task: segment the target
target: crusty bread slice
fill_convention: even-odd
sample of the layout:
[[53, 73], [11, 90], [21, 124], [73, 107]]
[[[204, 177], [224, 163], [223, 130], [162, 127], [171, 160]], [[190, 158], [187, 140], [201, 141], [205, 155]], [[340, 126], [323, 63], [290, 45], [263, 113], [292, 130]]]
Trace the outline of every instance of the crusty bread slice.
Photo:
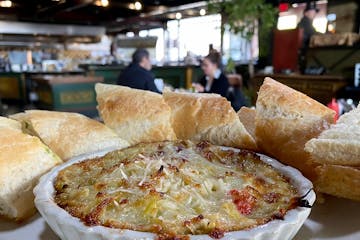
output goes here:
[[302, 171], [303, 174], [312, 179], [316, 178], [315, 164], [310, 161], [310, 155], [304, 151], [305, 143], [312, 138], [316, 137], [333, 123], [335, 112], [307, 96], [270, 78], [266, 78], [258, 93], [258, 98], [256, 104], [256, 122], [255, 133], [258, 146], [267, 154], [273, 156], [282, 162], [297, 168]]
[[97, 96], [98, 110], [106, 125], [113, 129], [120, 137], [126, 140], [132, 145], [142, 142], [151, 142], [169, 140], [175, 140], [176, 136], [171, 126], [170, 120], [171, 114], [170, 108], [165, 102], [162, 95], [148, 91], [134, 89], [127, 87], [98, 83], [95, 86]]
[[198, 141], [205, 140], [214, 144], [240, 148], [244, 148], [256, 150], [257, 148], [254, 140], [246, 130], [236, 113], [232, 108], [229, 102], [224, 98], [216, 94], [205, 94], [165, 92], [163, 95], [166, 102], [171, 108], [171, 112], [172, 116], [171, 120], [174, 131], [179, 139]]
[[360, 104], [357, 109], [351, 111], [341, 116], [338, 120], [336, 124], [332, 125], [329, 129], [322, 132], [318, 138], [314, 138], [305, 144], [305, 150], [310, 153], [313, 160], [322, 164], [334, 164], [356, 166], [360, 166]]
[[314, 183], [315, 188], [320, 192], [330, 194], [335, 196], [342, 197], [354, 200], [360, 201], [360, 168], [356, 168], [347, 166], [333, 165], [321, 165], [316, 168], [317, 173], [318, 171], [319, 176]]
[[256, 142], [255, 131], [255, 123], [256, 111], [257, 110], [246, 107], [242, 107], [237, 113], [239, 117], [241, 122], [249, 133], [255, 140]]
[[37, 136], [59, 156], [65, 161], [79, 155], [98, 151], [103, 149], [114, 148], [123, 148], [129, 146], [127, 142], [119, 137], [109, 128], [97, 121], [80, 114], [76, 113], [61, 112], [40, 110], [30, 110], [10, 116], [12, 118], [23, 122], [24, 130], [33, 135]]
[[[18, 129], [11, 126], [7, 128], [2, 124], [0, 138], [0, 215], [20, 221], [30, 216], [35, 213], [34, 198], [32, 191], [37, 182], [38, 178], [56, 165], [62, 162], [55, 154], [36, 137], [25, 134]], [[4, 121], [0, 120], [3, 124]], [[12, 122], [10, 120], [6, 122]]]

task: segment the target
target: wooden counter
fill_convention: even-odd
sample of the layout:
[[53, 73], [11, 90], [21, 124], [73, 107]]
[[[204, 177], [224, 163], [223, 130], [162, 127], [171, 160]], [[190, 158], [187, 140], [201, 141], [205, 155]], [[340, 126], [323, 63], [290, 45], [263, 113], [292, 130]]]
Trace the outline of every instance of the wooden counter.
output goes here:
[[[192, 82], [197, 82], [202, 75], [202, 69], [198, 66], [153, 66], [152, 72], [153, 72], [156, 78], [160, 78], [164, 80], [164, 82], [171, 85], [175, 88], [191, 88]], [[120, 65], [110, 65], [106, 66], [90, 65], [84, 65], [80, 66], [87, 71], [87, 76], [100, 76], [104, 78], [104, 83], [112, 84], [116, 84], [116, 81], [121, 72], [126, 66]]]
[[96, 104], [96, 96], [94, 88], [95, 83], [104, 81], [102, 77], [77, 76], [78, 75], [70, 76], [64, 76], [36, 75], [31, 77], [34, 85], [34, 90], [37, 94], [39, 98], [38, 102], [36, 104], [39, 108], [60, 111], [64, 111], [79, 112], [89, 116], [97, 116]]
[[0, 98], [6, 100], [16, 100], [22, 103], [25, 99], [25, 82], [23, 74], [19, 73], [8, 72], [6, 73], [0, 73]]
[[258, 91], [265, 77], [270, 77], [305, 94], [322, 103], [325, 104], [329, 103], [333, 97], [336, 97], [336, 95], [339, 90], [347, 85], [347, 81], [343, 78], [338, 76], [332, 76], [304, 75], [296, 74], [290, 75], [280, 74], [268, 75], [264, 75], [260, 74], [255, 76], [252, 80], [252, 83], [256, 92]]
[[354, 76], [354, 70], [355, 64], [360, 62], [360, 43], [354, 46], [339, 46], [323, 47], [309, 48], [307, 52], [306, 61], [307, 67], [324, 67], [327, 75], [334, 75], [342, 76], [349, 80], [353, 80]]
[[197, 66], [162, 66], [160, 67], [154, 67], [152, 71], [153, 71], [156, 78], [161, 78], [165, 81], [164, 82], [171, 85], [175, 88], [185, 88], [187, 89], [192, 87], [192, 82], [198, 82], [199, 79], [202, 75], [202, 70]]

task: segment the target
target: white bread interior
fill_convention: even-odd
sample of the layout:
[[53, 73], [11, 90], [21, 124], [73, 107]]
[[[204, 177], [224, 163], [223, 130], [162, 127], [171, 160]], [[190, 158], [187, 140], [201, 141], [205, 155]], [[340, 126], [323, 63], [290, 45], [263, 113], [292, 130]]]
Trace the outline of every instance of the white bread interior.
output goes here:
[[15, 120], [0, 116], [0, 128], [10, 128], [16, 130], [22, 131], [22, 127], [21, 123]]
[[172, 125], [177, 137], [180, 139], [198, 141], [205, 140], [217, 145], [221, 145], [239, 148], [243, 148], [255, 150], [257, 149], [255, 141], [247, 131], [239, 119], [239, 118], [227, 100], [219, 95], [215, 94], [210, 94], [200, 93], [202, 94], [188, 93], [165, 92], [163, 94], [165, 101], [171, 108], [172, 117], [171, 118]]
[[61, 112], [40, 110], [29, 110], [22, 113], [11, 115], [10, 117], [17, 120], [22, 121], [24, 129], [31, 134], [37, 136], [57, 154], [61, 158], [65, 161], [76, 156], [83, 154], [94, 152], [105, 149], [118, 148], [118, 149], [130, 146], [127, 142], [119, 137], [109, 128], [97, 121], [80, 114], [76, 113]]
[[353, 166], [360, 166], [360, 104], [357, 108], [341, 116], [338, 120], [336, 124], [332, 125], [329, 129], [322, 132], [318, 138], [314, 138], [305, 144], [305, 150], [310, 153], [313, 160], [319, 163], [326, 164], [333, 164]]
[[152, 142], [168, 140], [176, 140], [176, 136], [171, 126], [170, 120], [171, 114], [170, 108], [165, 102], [162, 95], [153, 92], [129, 88], [129, 87], [98, 83], [95, 86], [97, 96], [98, 108], [99, 113], [106, 125], [115, 131], [119, 136], [127, 141], [132, 145], [142, 142]]
[[315, 180], [314, 185], [317, 191], [340, 197], [346, 198], [358, 201], [360, 201], [360, 168], [350, 167], [351, 166], [329, 165], [325, 164], [317, 167], [316, 170], [318, 173], [319, 177]]

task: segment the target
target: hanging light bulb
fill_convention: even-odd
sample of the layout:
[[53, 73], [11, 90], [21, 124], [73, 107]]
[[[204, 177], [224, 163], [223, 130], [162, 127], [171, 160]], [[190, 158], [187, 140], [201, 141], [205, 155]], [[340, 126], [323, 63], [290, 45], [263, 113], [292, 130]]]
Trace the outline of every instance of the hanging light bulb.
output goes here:
[[12, 1], [8, 0], [3, 0], [5, 1], [0, 1], [0, 7], [9, 8], [12, 6]]
[[93, 3], [97, 6], [101, 7], [105, 7], [109, 6], [109, 0], [98, 0]]
[[182, 18], [182, 14], [179, 12], [178, 11], [175, 15], [175, 18], [179, 20], [180, 19]]
[[138, 11], [142, 9], [142, 4], [138, 1], [137, 0], [134, 4], [134, 5], [135, 10], [139, 10]]
[[109, 5], [109, 1], [107, 0], [101, 0], [101, 4], [103, 7], [107, 7]]

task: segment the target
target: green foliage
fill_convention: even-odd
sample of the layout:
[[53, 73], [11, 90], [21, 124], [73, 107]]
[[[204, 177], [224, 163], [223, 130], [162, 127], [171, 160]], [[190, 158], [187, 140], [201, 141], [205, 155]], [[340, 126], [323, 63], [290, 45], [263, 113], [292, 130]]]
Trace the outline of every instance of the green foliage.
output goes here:
[[208, 4], [208, 8], [209, 12], [214, 13], [220, 13], [224, 19], [222, 20], [229, 25], [231, 31], [236, 34], [239, 33], [243, 37], [250, 40], [254, 35], [260, 21], [259, 31], [263, 31], [263, 33], [268, 33], [274, 25], [276, 21], [277, 9], [272, 6], [273, 5], [268, 4], [263, 0], [226, 0], [222, 1], [216, 0], [210, 0]]
[[230, 57], [228, 60], [228, 61], [225, 67], [225, 72], [228, 73], [236, 73], [235, 66], [236, 68], [236, 65], [232, 58]]

